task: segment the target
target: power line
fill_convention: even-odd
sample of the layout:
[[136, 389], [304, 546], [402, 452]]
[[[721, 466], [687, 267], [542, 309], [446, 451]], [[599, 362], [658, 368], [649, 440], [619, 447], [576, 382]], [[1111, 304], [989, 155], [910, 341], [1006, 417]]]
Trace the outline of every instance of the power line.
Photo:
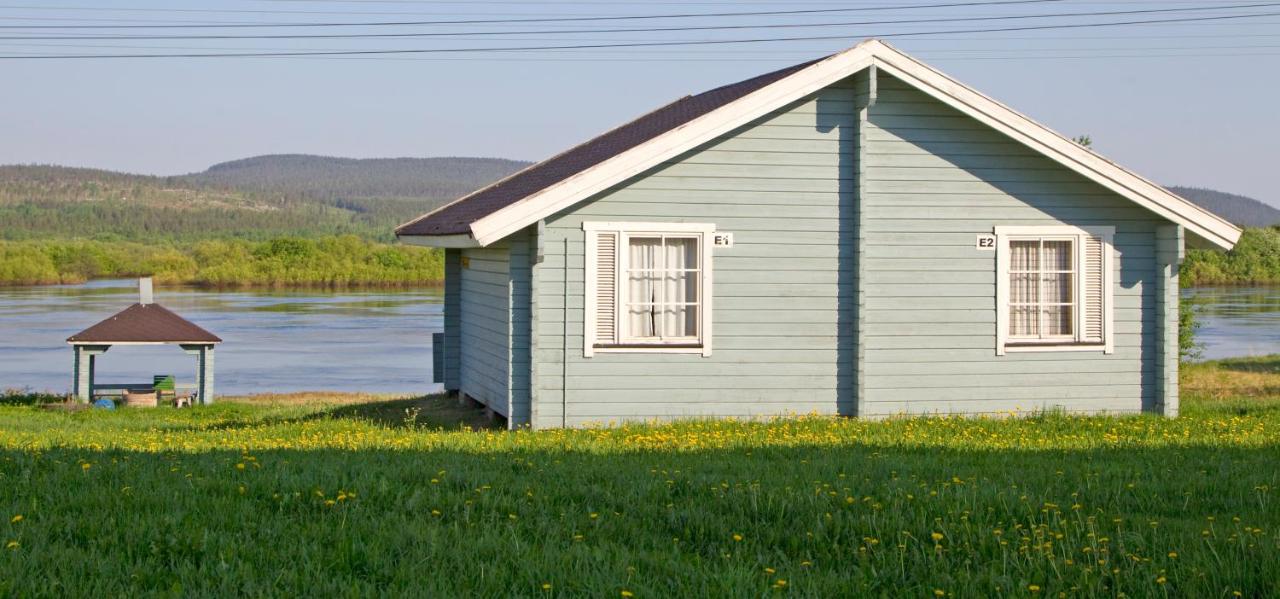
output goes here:
[[[387, 49], [363, 50], [277, 52], [137, 54], [24, 55], [0, 55], [0, 59], [39, 59], [164, 58], [252, 58], [326, 56], [371, 56], [405, 54], [423, 54], [496, 53], [549, 50], [567, 50], [737, 44], [776, 42], [832, 40], [848, 40], [849, 35], [829, 35], [825, 36], [808, 36], [719, 40], [665, 41], [621, 43], [472, 48]], [[916, 36], [1069, 29], [1155, 24], [1203, 22], [1235, 19], [1280, 16], [1280, 12], [1228, 15], [1121, 21], [1105, 23], [1050, 24], [1013, 27], [915, 32], [883, 33], [877, 37], [912, 37]]]
[[709, 25], [662, 27], [566, 30], [487, 31], [479, 32], [352, 33], [348, 34], [250, 34], [114, 35], [0, 36], [0, 40], [230, 40], [253, 39], [358, 39], [486, 36], [622, 33], [663, 33], [697, 31], [726, 31], [750, 29], [781, 29], [916, 24], [958, 22], [980, 22], [1051, 18], [1090, 17], [1183, 12], [1196, 12], [1280, 6], [1280, 1], [1208, 7], [1191, 7], [1060, 13], [966, 17], [856, 21], [829, 23], [776, 23], [756, 25]]
[[[169, 28], [206, 28], [351, 27], [412, 26], [469, 24], [497, 24], [650, 20], [718, 17], [767, 16], [793, 16], [797, 15], [902, 10], [1032, 4], [1062, 2], [1067, 0], [997, 0], [984, 2], [959, 2], [936, 4], [820, 9], [702, 13], [682, 13], [672, 14], [569, 17], [560, 17], [448, 20], [317, 23], [235, 23], [211, 24], [110, 25], [22, 25], [10, 26], [0, 25], [4, 29], [146, 29]], [[196, 12], [196, 9], [151, 9], [180, 12]], [[133, 10], [88, 7], [78, 10]], [[44, 10], [62, 9], [67, 7], [33, 7]], [[271, 13], [275, 11], [224, 11], [229, 12], [251, 12]], [[0, 6], [0, 8], [33, 8], [29, 7], [16, 7]]]

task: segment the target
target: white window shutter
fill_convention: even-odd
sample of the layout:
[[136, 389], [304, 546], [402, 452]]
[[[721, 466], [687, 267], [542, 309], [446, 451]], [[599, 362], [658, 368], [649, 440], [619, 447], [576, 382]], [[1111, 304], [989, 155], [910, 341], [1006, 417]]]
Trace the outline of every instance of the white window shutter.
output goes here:
[[1105, 284], [1110, 277], [1106, 276], [1105, 252], [1105, 241], [1098, 237], [1088, 236], [1083, 239], [1083, 266], [1082, 271], [1083, 283], [1083, 320], [1082, 341], [1089, 343], [1103, 343], [1106, 335], [1105, 305], [1106, 301]]
[[589, 278], [585, 282], [588, 294], [588, 300], [586, 308], [587, 329], [586, 350], [588, 355], [592, 354], [591, 347], [596, 344], [613, 344], [617, 342], [617, 285], [619, 233], [615, 231], [596, 231], [588, 233], [591, 237], [591, 253], [588, 258], [587, 274]]

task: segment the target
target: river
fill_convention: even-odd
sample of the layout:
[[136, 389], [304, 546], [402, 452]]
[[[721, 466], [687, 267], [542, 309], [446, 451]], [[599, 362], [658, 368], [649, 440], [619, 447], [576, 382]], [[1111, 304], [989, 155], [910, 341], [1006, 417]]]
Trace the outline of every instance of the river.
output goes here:
[[[318, 390], [405, 393], [433, 391], [430, 344], [431, 332], [443, 330], [441, 289], [352, 291], [294, 290], [215, 291], [163, 288], [157, 290], [154, 300], [221, 337], [224, 342], [215, 352], [215, 393], [240, 394]], [[136, 280], [107, 280], [80, 285], [0, 288], [0, 388], [26, 388], [64, 393], [71, 387], [72, 353], [64, 339], [137, 301]], [[174, 374], [180, 382], [193, 382], [196, 361], [176, 346], [116, 346], [98, 359], [96, 380], [100, 383], [133, 383], [150, 380], [153, 374]]]
[[[353, 291], [215, 291], [167, 288], [158, 290], [155, 300], [222, 337], [225, 342], [216, 353], [216, 393], [237, 394], [318, 390], [388, 393], [419, 393], [439, 388], [431, 383], [430, 333], [443, 329], [441, 289]], [[72, 353], [64, 339], [137, 301], [136, 280], [108, 280], [79, 285], [0, 288], [0, 389], [21, 388], [65, 393], [71, 385]], [[1280, 288], [1196, 288], [1182, 294], [1197, 301], [1203, 323], [1198, 335], [1205, 359], [1280, 353]], [[153, 374], [173, 374], [182, 382], [192, 382], [195, 360], [174, 346], [118, 346], [99, 358], [97, 381], [103, 383], [148, 381]]]

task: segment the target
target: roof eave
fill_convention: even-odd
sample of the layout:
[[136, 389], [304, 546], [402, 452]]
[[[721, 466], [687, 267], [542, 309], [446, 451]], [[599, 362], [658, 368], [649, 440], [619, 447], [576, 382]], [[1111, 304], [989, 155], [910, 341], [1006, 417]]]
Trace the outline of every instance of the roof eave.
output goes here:
[[476, 248], [483, 247], [471, 234], [420, 235], [397, 233], [397, 238], [406, 244], [419, 246], [452, 249]]

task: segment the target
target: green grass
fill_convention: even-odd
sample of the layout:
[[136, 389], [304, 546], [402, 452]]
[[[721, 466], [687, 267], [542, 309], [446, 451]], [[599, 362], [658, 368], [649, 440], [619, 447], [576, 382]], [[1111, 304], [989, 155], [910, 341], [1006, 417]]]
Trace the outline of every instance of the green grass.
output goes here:
[[606, 597], [735, 596], [1121, 596], [1259, 597], [1280, 595], [1280, 409], [1278, 359], [1201, 364], [1186, 369], [1183, 417], [1078, 418], [1053, 415], [1003, 420], [909, 419], [881, 422], [811, 417], [757, 423], [708, 421], [576, 431], [514, 432], [480, 428], [481, 415], [445, 399], [331, 401], [300, 396], [218, 404], [209, 408], [63, 412], [27, 407], [0, 407], [0, 593], [13, 596], [231, 595], [594, 596]]

